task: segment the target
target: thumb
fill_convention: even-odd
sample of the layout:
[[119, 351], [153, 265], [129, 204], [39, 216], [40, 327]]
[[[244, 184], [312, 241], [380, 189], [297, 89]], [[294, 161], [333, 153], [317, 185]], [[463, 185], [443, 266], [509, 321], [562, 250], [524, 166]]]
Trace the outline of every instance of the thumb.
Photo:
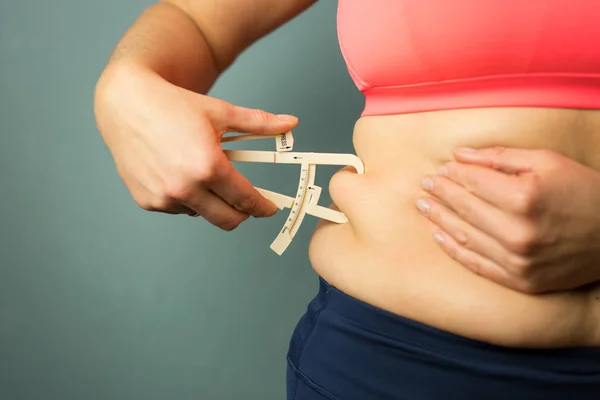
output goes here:
[[508, 148], [498, 146], [494, 147], [479, 149], [461, 148], [454, 150], [454, 156], [457, 161], [486, 167], [501, 171], [505, 173], [512, 174], [523, 173], [531, 171], [533, 167], [534, 154], [531, 154], [536, 150]]
[[262, 110], [236, 106], [225, 102], [216, 122], [223, 133], [230, 132], [271, 135], [280, 133], [294, 128], [298, 123], [298, 118], [290, 115], [276, 115]]

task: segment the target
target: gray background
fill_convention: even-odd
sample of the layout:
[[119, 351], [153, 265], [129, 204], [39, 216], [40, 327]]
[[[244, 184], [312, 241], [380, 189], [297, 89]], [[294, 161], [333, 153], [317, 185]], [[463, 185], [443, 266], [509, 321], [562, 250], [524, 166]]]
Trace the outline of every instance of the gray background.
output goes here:
[[[150, 1], [124, 0], [0, 1], [0, 399], [283, 399], [285, 395], [285, 355], [292, 330], [317, 288], [317, 279], [308, 262], [307, 243], [316, 220], [309, 216], [287, 252], [280, 258], [268, 248], [286, 217], [282, 212], [267, 220], [249, 220], [233, 232], [223, 232], [200, 219], [146, 212], [138, 208], [121, 182], [95, 124], [92, 104], [94, 85], [115, 43]], [[294, 131], [297, 151], [353, 152], [351, 133], [364, 101], [348, 77], [337, 43], [335, 19], [337, 1], [321, 1], [305, 13], [248, 49], [210, 92], [235, 104], [298, 115], [301, 123]], [[298, 166], [236, 164], [255, 185], [293, 195], [297, 184]], [[325, 190], [321, 204], [328, 204], [327, 182], [337, 167], [319, 167], [317, 181]], [[271, 141], [244, 143], [244, 148], [273, 149]]]

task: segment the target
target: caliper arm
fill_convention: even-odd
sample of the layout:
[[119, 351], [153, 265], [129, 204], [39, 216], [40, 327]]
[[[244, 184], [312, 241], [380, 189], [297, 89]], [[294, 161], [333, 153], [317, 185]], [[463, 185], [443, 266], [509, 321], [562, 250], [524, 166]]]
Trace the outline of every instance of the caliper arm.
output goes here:
[[[306, 214], [308, 214], [337, 223], [348, 223], [346, 216], [341, 212], [317, 205], [322, 189], [314, 184], [317, 164], [326, 165], [353, 166], [359, 175], [364, 173], [364, 166], [362, 162], [356, 155], [350, 154], [330, 153], [292, 152], [294, 140], [291, 131], [276, 136], [276, 143], [277, 151], [223, 150], [230, 161], [288, 164], [299, 164], [301, 168], [297, 192], [295, 198], [260, 188], [256, 188], [261, 194], [272, 201], [281, 209], [290, 207], [290, 213], [283, 227], [271, 245], [271, 249], [280, 255], [287, 249], [303, 220]], [[263, 139], [273, 136], [257, 135], [241, 135], [223, 138], [222, 142], [241, 140]]]

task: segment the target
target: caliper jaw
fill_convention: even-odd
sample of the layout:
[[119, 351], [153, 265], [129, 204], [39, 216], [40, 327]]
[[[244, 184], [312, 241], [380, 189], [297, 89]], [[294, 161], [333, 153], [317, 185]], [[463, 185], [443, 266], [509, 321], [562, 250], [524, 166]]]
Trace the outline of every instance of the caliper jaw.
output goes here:
[[[301, 170], [297, 192], [295, 198], [261, 188], [256, 188], [262, 195], [275, 203], [279, 209], [290, 208], [290, 213], [284, 225], [270, 247], [277, 255], [282, 255], [293, 239], [306, 214], [312, 215], [336, 223], [345, 223], [349, 221], [344, 214], [339, 211], [317, 205], [322, 189], [314, 184], [317, 164], [328, 165], [353, 166], [359, 174], [364, 174], [364, 166], [361, 160], [354, 154], [292, 152], [294, 141], [291, 130], [275, 136], [277, 152], [267, 151], [237, 150], [223, 150], [230, 161], [275, 163], [286, 164], [301, 164]], [[221, 142], [270, 138], [274, 136], [258, 135], [239, 135], [222, 138]]]

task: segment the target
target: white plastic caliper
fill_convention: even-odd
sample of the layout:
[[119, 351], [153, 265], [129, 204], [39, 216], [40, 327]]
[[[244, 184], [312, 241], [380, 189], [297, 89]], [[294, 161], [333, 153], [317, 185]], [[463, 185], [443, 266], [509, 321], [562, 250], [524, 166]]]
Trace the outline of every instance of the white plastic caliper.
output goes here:
[[348, 221], [345, 215], [338, 211], [318, 205], [318, 202], [322, 189], [314, 184], [316, 169], [316, 164], [327, 165], [354, 166], [358, 174], [364, 174], [364, 166], [362, 162], [357, 156], [352, 154], [332, 153], [292, 152], [294, 141], [291, 130], [275, 136], [259, 135], [242, 135], [223, 137], [221, 142], [270, 138], [276, 137], [276, 151], [232, 150], [223, 150], [230, 161], [293, 164], [300, 164], [301, 168], [297, 192], [295, 198], [261, 188], [256, 188], [262, 195], [275, 203], [279, 209], [290, 208], [290, 213], [284, 225], [270, 247], [276, 253], [281, 256], [293, 239], [306, 214], [308, 214], [337, 223], [344, 223]]

